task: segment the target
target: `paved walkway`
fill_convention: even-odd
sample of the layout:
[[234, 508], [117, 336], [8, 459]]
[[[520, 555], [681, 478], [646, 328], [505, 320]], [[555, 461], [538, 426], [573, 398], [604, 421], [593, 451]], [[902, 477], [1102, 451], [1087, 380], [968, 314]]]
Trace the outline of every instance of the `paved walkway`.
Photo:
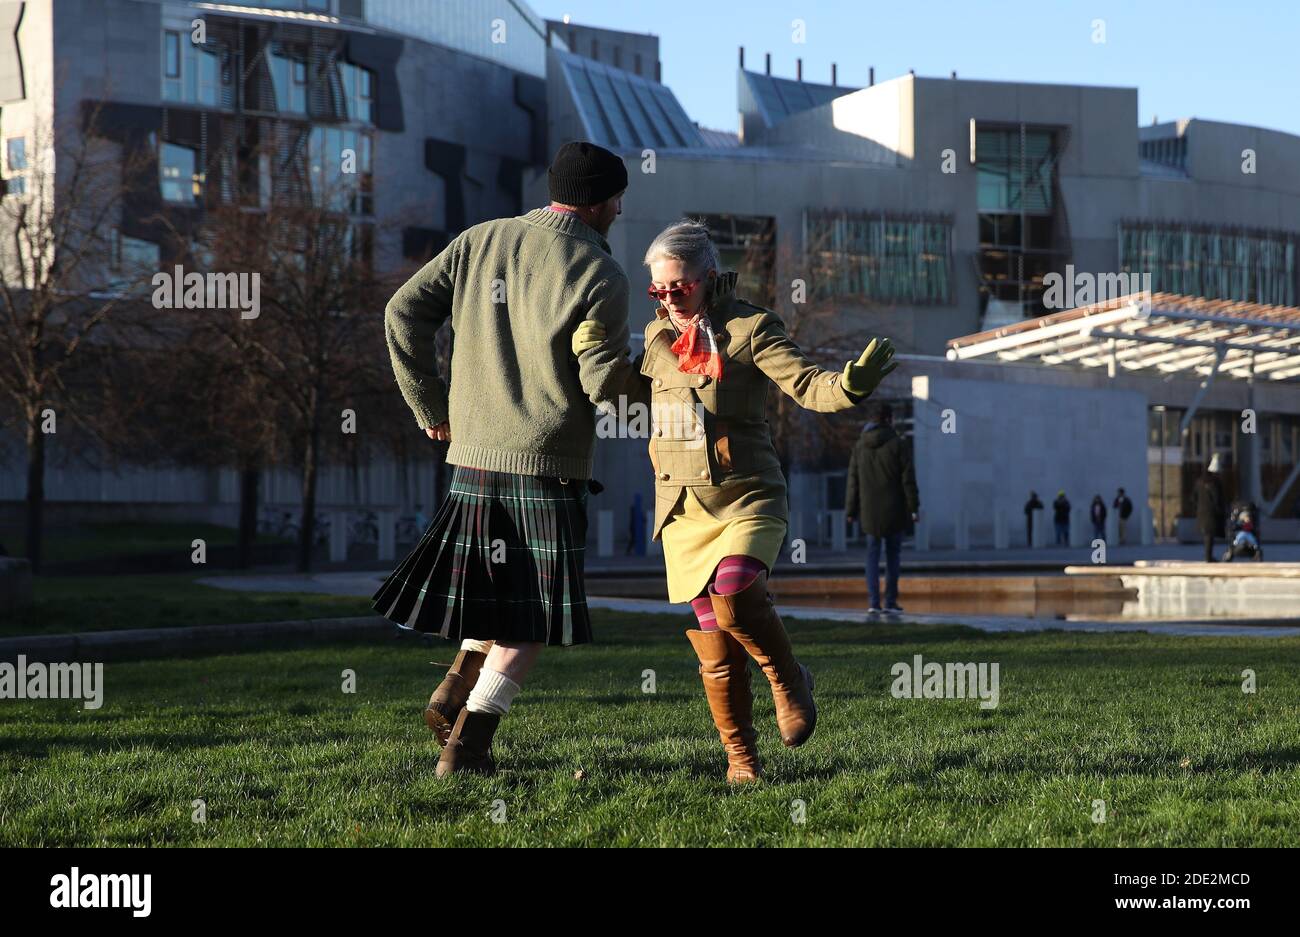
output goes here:
[[[1186, 622], [1073, 620], [950, 614], [939, 615], [905, 614], [884, 619], [895, 622], [925, 624], [959, 624], [990, 632], [1055, 630], [1101, 632], [1121, 632], [1144, 631], [1160, 634], [1199, 636], [1218, 636], [1287, 637], [1300, 635], [1300, 626], [1255, 625], [1235, 622], [1216, 623]], [[333, 572], [305, 575], [297, 574], [214, 576], [198, 580], [201, 584], [240, 591], [324, 593], [337, 595], [370, 596], [384, 579], [384, 573]], [[589, 607], [629, 612], [678, 614], [687, 617], [687, 606], [654, 600], [608, 598], [590, 595]], [[862, 609], [782, 605], [777, 608], [787, 618], [859, 622], [869, 627], [870, 621]]]
[[[1063, 570], [1066, 566], [1092, 564], [1092, 549], [1057, 547], [1003, 549], [937, 550], [918, 551], [905, 546], [901, 556], [903, 572], [953, 572], [1004, 571], [1008, 569]], [[775, 570], [789, 574], [806, 574], [814, 572], [860, 572], [865, 564], [865, 547], [851, 547], [846, 551], [836, 552], [824, 547], [810, 546], [803, 564], [791, 563], [788, 546], [779, 559]], [[1153, 562], [1164, 561], [1203, 562], [1203, 545], [1171, 543], [1146, 546], [1110, 546], [1107, 550], [1107, 563], [1130, 565], [1140, 561]], [[654, 572], [663, 574], [662, 556], [632, 557], [628, 556], [598, 557], [589, 552], [586, 568], [588, 574]], [[1265, 543], [1268, 562], [1300, 562], [1300, 543]], [[1224, 543], [1216, 544], [1216, 555], [1223, 553]]]

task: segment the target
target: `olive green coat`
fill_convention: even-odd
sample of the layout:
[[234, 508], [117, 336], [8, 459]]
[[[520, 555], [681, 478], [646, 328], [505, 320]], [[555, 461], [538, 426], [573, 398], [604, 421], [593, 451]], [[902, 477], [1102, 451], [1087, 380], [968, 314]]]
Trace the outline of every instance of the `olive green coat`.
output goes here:
[[662, 305], [646, 328], [641, 372], [649, 381], [652, 422], [649, 451], [656, 482], [656, 508], [653, 538], [659, 540], [661, 529], [686, 488], [693, 488], [707, 510], [720, 519], [757, 514], [788, 518], [784, 480], [765, 416], [768, 387], [772, 383], [806, 409], [828, 413], [848, 409], [863, 399], [844, 390], [840, 371], [821, 369], [790, 339], [780, 315], [734, 296], [736, 274], [727, 272], [718, 277], [707, 309], [722, 358], [722, 380], [681, 372], [671, 346], [677, 335]]

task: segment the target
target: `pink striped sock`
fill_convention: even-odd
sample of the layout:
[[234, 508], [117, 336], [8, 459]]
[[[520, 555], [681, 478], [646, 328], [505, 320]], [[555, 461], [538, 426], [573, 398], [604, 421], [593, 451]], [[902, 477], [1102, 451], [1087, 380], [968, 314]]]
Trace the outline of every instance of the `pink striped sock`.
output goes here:
[[717, 567], [712, 587], [714, 592], [723, 595], [734, 594], [742, 591], [762, 572], [766, 570], [766, 565], [756, 558], [745, 555], [731, 555], [724, 558]]
[[711, 600], [707, 594], [696, 598], [691, 601], [692, 608], [698, 620], [700, 631], [717, 630], [716, 617], [713, 609]]

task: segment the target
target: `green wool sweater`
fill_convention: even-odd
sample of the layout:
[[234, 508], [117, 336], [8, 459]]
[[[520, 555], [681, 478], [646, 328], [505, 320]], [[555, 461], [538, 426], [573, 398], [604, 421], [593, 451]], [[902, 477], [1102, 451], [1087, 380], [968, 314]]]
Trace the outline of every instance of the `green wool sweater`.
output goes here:
[[[446, 460], [451, 464], [517, 474], [583, 479], [590, 478], [595, 435], [595, 404], [635, 390], [640, 374], [628, 357], [628, 280], [602, 236], [575, 216], [540, 208], [519, 217], [486, 222], [467, 229], [397, 291], [386, 307], [385, 330], [397, 383], [421, 428], [450, 421], [451, 443]], [[578, 360], [570, 350], [572, 332], [584, 318], [604, 323], [608, 340]], [[435, 364], [434, 341], [438, 329], [450, 319], [453, 336], [449, 392]]]

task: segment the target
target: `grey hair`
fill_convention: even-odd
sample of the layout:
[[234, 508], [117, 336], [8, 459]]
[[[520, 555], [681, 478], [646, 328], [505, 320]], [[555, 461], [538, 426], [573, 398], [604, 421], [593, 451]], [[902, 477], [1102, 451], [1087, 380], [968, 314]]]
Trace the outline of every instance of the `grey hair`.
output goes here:
[[718, 251], [705, 225], [697, 221], [683, 220], [664, 229], [652, 242], [647, 250], [643, 263], [648, 266], [661, 257], [667, 257], [679, 260], [694, 274], [705, 275], [710, 271], [720, 272], [720, 259]]

